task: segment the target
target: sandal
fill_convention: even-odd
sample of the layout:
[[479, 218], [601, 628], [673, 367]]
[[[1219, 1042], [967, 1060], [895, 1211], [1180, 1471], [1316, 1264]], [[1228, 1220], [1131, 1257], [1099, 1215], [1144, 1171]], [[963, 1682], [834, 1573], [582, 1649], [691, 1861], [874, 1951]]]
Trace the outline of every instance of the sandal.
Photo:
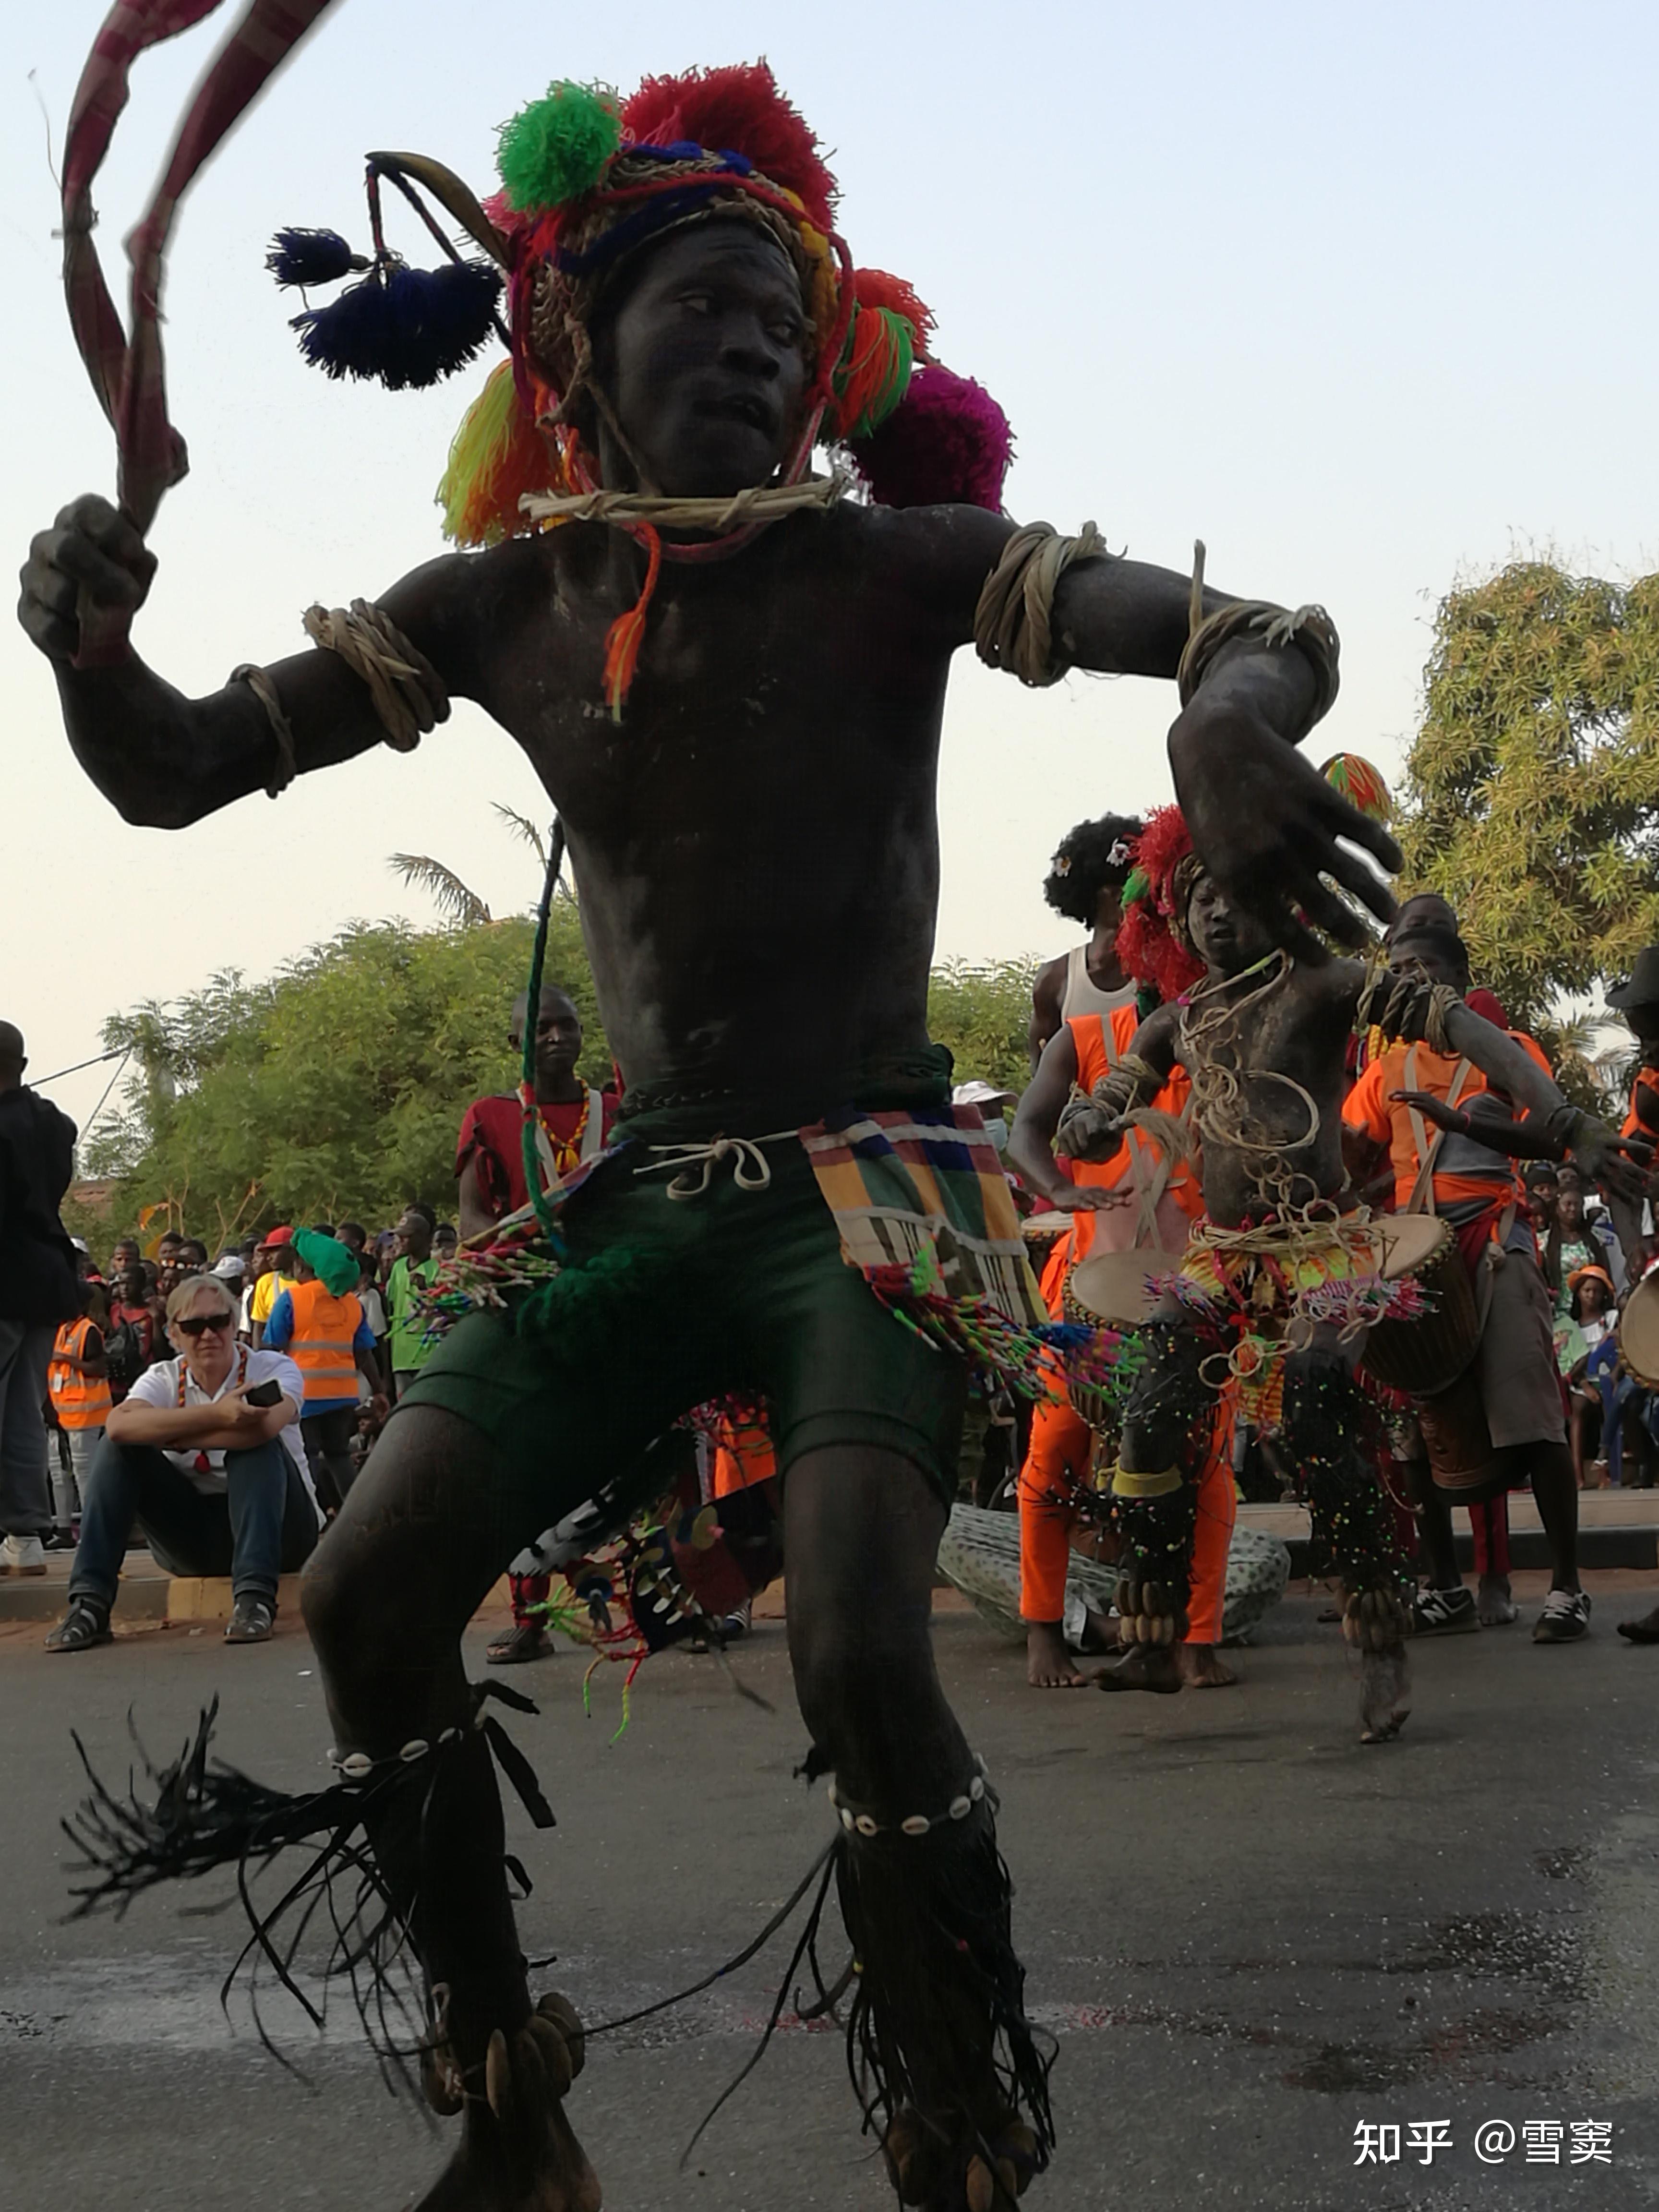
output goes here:
[[113, 1641], [107, 1612], [85, 1598], [74, 1601], [63, 1620], [50, 1632], [45, 1641], [45, 1649], [51, 1652], [80, 1651]]

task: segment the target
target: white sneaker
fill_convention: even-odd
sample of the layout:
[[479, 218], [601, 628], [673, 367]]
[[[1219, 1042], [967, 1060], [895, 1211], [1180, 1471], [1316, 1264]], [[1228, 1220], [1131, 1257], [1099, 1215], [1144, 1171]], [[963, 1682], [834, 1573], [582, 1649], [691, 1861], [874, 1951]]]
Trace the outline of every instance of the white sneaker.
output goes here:
[[43, 1543], [38, 1535], [21, 1536], [8, 1534], [0, 1543], [0, 1576], [45, 1577], [48, 1571]]

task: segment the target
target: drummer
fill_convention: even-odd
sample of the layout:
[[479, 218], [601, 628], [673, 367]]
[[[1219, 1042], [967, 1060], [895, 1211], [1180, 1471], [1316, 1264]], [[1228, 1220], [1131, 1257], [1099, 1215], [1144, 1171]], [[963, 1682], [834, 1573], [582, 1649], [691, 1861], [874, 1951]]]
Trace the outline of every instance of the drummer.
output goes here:
[[[1085, 1095], [1120, 1062], [1141, 1020], [1135, 988], [1112, 951], [1110, 966], [1097, 958], [1094, 973], [1112, 989], [1116, 1005], [1068, 1016], [1042, 1048], [1036, 1075], [1019, 1103], [1007, 1150], [1008, 1161], [1038, 1198], [1072, 1216], [1070, 1233], [1048, 1261], [1042, 1285], [1054, 1318], [1065, 1318], [1064, 1288], [1072, 1269], [1092, 1253], [1149, 1247], [1149, 1272], [1184, 1249], [1188, 1222], [1203, 1203], [1189, 1161], [1173, 1161], [1139, 1130], [1118, 1157], [1106, 1164], [1069, 1163], [1071, 1179], [1054, 1159], [1054, 1144], [1062, 1114], [1073, 1096]], [[1089, 1479], [1095, 1432], [1065, 1397], [1038, 1407], [1019, 1481], [1021, 1613], [1028, 1631], [1028, 1680], [1040, 1689], [1083, 1686], [1089, 1678], [1075, 1666], [1063, 1630], [1066, 1574], [1080, 1500]], [[1219, 1541], [1206, 1547], [1204, 1589], [1194, 1590], [1192, 1636], [1182, 1651], [1183, 1674], [1196, 1686], [1222, 1686], [1235, 1679], [1215, 1654], [1232, 1515], [1215, 1518]], [[1187, 1114], [1191, 1087], [1178, 1066], [1153, 1103], [1178, 1120]], [[1105, 1653], [1115, 1650], [1115, 1631], [1102, 1616], [1086, 1618], [1082, 1650]], [[1114, 913], [1131, 864], [1126, 852], [1096, 863], [1108, 876]]]
[[[1553, 1585], [1533, 1636], [1540, 1644], [1578, 1641], [1588, 1631], [1591, 1601], [1581, 1588], [1577, 1563], [1577, 1494], [1553, 1352], [1550, 1298], [1510, 1152], [1559, 1149], [1536, 1121], [1537, 1139], [1522, 1138], [1511, 1122], [1512, 1103], [1466, 1055], [1433, 1052], [1426, 1043], [1396, 1042], [1372, 1058], [1344, 1105], [1345, 1152], [1352, 1181], [1364, 1182], [1385, 1147], [1393, 1162], [1395, 1210], [1436, 1214], [1452, 1226], [1472, 1274], [1494, 1246], [1503, 1252], [1502, 1265], [1489, 1265], [1490, 1298], [1474, 1364], [1495, 1455], [1507, 1465], [1511, 1487], [1532, 1486], [1550, 1552]], [[1449, 1507], [1419, 1474], [1418, 1504], [1431, 1583], [1414, 1605], [1419, 1632], [1441, 1633], [1515, 1617], [1503, 1562], [1487, 1559], [1478, 1596], [1466, 1589], [1458, 1572]], [[1414, 969], [1466, 997], [1471, 988], [1468, 957], [1452, 907], [1436, 894], [1405, 901], [1389, 936], [1389, 963], [1397, 972]], [[1552, 1084], [1550, 1064], [1532, 1037], [1510, 1029], [1507, 1036]]]
[[[1119, 1064], [1059, 1139], [1071, 1156], [1109, 1160], [1179, 1056], [1192, 1080], [1205, 1206], [1170, 1294], [1143, 1334], [1145, 1361], [1130, 1395], [1112, 1487], [1125, 1547], [1118, 1599], [1135, 1687], [1158, 1687], [1188, 1605], [1194, 1440], [1226, 1376], [1234, 1378], [1244, 1415], [1282, 1434], [1285, 1455], [1307, 1488], [1318, 1535], [1348, 1589], [1344, 1631], [1362, 1657], [1362, 1718], [1366, 1741], [1387, 1741], [1403, 1718], [1404, 1634], [1409, 1622], [1387, 1498], [1365, 1444], [1369, 1409], [1351, 1374], [1352, 1335], [1409, 1301], [1379, 1273], [1376, 1242], [1349, 1192], [1340, 1136], [1347, 1037], [1358, 1021], [1378, 1020], [1386, 1039], [1433, 1035], [1502, 1081], [1519, 1102], [1565, 1133], [1594, 1171], [1626, 1187], [1635, 1181], [1609, 1130], [1573, 1109], [1527, 1053], [1420, 969], [1371, 977], [1355, 962], [1297, 957], [1233, 908], [1201, 866], [1176, 809], [1151, 816], [1139, 846], [1147, 896], [1124, 902], [1143, 932], [1141, 956], [1173, 940], [1188, 976], [1159, 987], [1173, 1000], [1147, 1018]], [[1552, 1614], [1580, 1603], [1576, 1573]], [[1134, 935], [1127, 919], [1120, 946], [1129, 958]]]

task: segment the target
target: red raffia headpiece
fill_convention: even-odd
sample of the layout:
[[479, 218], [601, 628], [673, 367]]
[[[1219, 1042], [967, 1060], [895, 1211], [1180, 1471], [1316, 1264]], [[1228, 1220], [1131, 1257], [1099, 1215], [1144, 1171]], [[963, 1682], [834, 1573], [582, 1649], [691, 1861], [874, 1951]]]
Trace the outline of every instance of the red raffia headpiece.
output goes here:
[[1165, 1002], [1176, 999], [1199, 981], [1206, 972], [1186, 931], [1186, 906], [1200, 866], [1180, 807], [1169, 805], [1149, 812], [1141, 835], [1133, 846], [1133, 865], [1123, 889], [1121, 921], [1115, 945], [1124, 969], [1138, 981], [1152, 985]]

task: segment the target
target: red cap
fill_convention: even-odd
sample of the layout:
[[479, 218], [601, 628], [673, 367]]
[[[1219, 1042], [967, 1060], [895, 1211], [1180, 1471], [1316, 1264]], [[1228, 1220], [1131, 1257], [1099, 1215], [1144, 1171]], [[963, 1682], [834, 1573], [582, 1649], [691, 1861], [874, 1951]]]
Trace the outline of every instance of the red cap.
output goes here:
[[261, 1241], [261, 1249], [270, 1249], [290, 1245], [292, 1242], [292, 1230], [289, 1224], [279, 1224], [270, 1231]]

